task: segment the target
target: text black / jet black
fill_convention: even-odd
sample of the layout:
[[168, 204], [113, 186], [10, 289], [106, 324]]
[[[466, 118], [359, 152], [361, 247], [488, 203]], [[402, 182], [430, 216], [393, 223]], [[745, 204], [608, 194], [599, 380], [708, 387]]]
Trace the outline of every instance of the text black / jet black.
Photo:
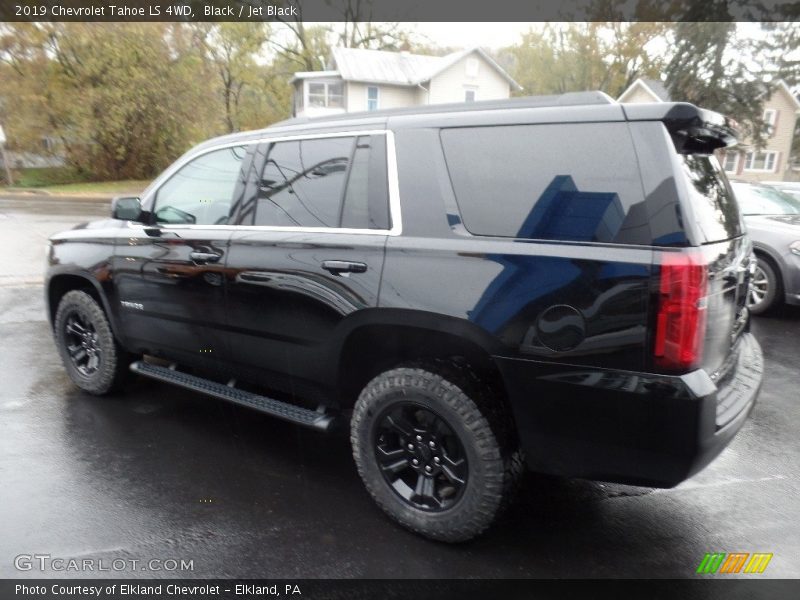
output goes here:
[[46, 294], [56, 341], [70, 378], [82, 389], [99, 395], [120, 386], [130, 371], [215, 396], [320, 430], [349, 419], [354, 458], [366, 486], [378, 504], [399, 523], [428, 537], [449, 541], [467, 540], [488, 528], [509, 497], [524, 459], [529, 469], [562, 475], [653, 486], [674, 486], [707, 465], [735, 435], [754, 405], [762, 378], [762, 352], [748, 329], [746, 299], [751, 269], [751, 248], [729, 185], [712, 152], [735, 141], [722, 116], [682, 103], [619, 105], [600, 92], [292, 120], [261, 130], [213, 139], [191, 150], [151, 184], [141, 197], [115, 199], [112, 220], [86, 224], [51, 238]]

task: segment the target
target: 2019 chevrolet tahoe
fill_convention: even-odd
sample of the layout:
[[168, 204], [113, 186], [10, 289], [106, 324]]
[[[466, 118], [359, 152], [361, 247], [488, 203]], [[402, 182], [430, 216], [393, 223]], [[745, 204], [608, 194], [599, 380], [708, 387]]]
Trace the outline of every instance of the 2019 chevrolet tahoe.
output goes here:
[[260, 131], [233, 134], [205, 142], [183, 155], [137, 198], [116, 198], [111, 219], [87, 224], [50, 238], [46, 294], [55, 340], [69, 376], [84, 391], [98, 395], [122, 388], [131, 372], [191, 389], [320, 430], [348, 424], [356, 467], [373, 499], [398, 523], [431, 538], [448, 541], [468, 540], [489, 528], [512, 493], [522, 465], [546, 473], [651, 486], [674, 486], [708, 464], [739, 430], [755, 403], [762, 379], [762, 353], [748, 326], [747, 295], [753, 266], [752, 249], [726, 177], [712, 153], [736, 140], [727, 119], [684, 103], [620, 105], [599, 92], [289, 120]]

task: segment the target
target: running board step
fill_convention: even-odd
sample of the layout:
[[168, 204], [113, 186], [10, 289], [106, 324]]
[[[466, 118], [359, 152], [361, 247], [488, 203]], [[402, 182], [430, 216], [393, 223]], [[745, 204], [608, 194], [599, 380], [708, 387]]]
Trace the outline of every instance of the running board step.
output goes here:
[[143, 361], [135, 361], [130, 366], [130, 370], [137, 374], [235, 403], [291, 422], [322, 431], [329, 431], [335, 419], [332, 415], [319, 411], [315, 411], [222, 384], [200, 377], [178, 371], [174, 369], [151, 364]]

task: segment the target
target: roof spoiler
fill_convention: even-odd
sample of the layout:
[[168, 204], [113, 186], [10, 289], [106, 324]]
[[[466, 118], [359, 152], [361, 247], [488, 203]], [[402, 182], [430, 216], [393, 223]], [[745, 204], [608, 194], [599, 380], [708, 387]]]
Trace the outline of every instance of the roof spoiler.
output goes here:
[[655, 120], [663, 122], [670, 134], [678, 152], [684, 154], [702, 153], [709, 154], [717, 149], [735, 145], [739, 136], [738, 125], [735, 121], [719, 113], [700, 108], [690, 103], [646, 103], [641, 104], [621, 104], [628, 121], [651, 121]]

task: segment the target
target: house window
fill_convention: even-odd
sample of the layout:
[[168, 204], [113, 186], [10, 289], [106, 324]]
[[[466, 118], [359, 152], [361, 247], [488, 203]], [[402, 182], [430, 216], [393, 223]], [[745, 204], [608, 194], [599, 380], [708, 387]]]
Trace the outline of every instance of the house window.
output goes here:
[[465, 89], [465, 94], [464, 101], [467, 102], [474, 102], [476, 99], [476, 90], [474, 89]]
[[739, 160], [739, 156], [740, 156], [738, 152], [726, 152], [724, 160], [724, 169], [726, 173], [736, 174], [738, 172]]
[[372, 111], [377, 110], [379, 106], [379, 88], [376, 86], [367, 86], [367, 110]]
[[765, 123], [767, 128], [767, 132], [770, 137], [774, 134], [774, 131], [777, 120], [778, 112], [776, 109], [765, 109], [763, 115], [763, 119]]
[[303, 108], [303, 99], [302, 86], [295, 86], [294, 93], [294, 114], [296, 115], [301, 112], [302, 112]]
[[466, 77], [473, 78], [478, 77], [479, 65], [479, 61], [475, 58], [470, 58], [466, 61], [465, 68], [465, 73]]
[[308, 82], [308, 107], [336, 108], [344, 108], [343, 95], [343, 84], [340, 82]]
[[744, 169], [745, 171], [760, 172], [774, 172], [777, 170], [778, 156], [778, 152], [774, 151], [767, 151], [765, 152], [748, 152], [746, 155]]

